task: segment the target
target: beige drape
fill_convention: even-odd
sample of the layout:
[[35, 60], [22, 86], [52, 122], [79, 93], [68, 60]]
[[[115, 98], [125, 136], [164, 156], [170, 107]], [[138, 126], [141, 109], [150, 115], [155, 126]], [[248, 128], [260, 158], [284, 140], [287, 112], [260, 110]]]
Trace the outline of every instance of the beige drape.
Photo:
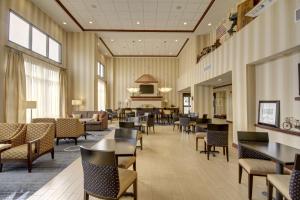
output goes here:
[[24, 107], [24, 102], [26, 99], [26, 79], [25, 74], [24, 59], [22, 53], [12, 49], [7, 48], [5, 54], [6, 54], [5, 59], [5, 70], [6, 68], [5, 77], [5, 122], [26, 122], [26, 110]]
[[61, 69], [59, 75], [60, 91], [60, 117], [67, 117], [67, 85], [67, 74], [65, 69]]

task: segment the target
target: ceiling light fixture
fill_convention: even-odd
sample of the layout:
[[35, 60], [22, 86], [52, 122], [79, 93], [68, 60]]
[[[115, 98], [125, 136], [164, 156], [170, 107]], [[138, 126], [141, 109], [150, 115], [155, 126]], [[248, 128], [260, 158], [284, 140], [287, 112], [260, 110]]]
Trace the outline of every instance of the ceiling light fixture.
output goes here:
[[138, 25], [141, 23], [138, 21], [135, 23]]
[[182, 23], [185, 25], [187, 25], [187, 22]]
[[61, 22], [65, 25], [68, 23], [65, 22]]
[[89, 21], [89, 24], [93, 24], [93, 21]]
[[141, 42], [143, 40], [140, 39], [137, 41]]
[[163, 93], [167, 93], [171, 91], [173, 89], [170, 87], [166, 87], [166, 79], [165, 82], [164, 87], [158, 88], [159, 91]]
[[114, 39], [111, 39], [111, 42], [114, 42]]
[[177, 38], [175, 41], [176, 42], [178, 42]]
[[212, 26], [212, 23], [208, 23], [208, 26]]

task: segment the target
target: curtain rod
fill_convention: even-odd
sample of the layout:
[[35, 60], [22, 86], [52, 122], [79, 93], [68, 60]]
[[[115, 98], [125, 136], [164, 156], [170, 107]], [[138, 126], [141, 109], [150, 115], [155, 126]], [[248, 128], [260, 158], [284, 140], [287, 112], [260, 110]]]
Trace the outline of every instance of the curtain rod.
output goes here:
[[5, 46], [9, 48], [17, 51], [28, 56], [43, 62], [51, 65], [55, 67], [63, 70], [67, 70], [67, 69], [56, 64], [53, 64], [53, 63], [49, 61], [45, 61], [45, 60], [38, 57], [32, 55], [24, 51], [18, 49], [12, 46], [10, 46], [6, 44]]

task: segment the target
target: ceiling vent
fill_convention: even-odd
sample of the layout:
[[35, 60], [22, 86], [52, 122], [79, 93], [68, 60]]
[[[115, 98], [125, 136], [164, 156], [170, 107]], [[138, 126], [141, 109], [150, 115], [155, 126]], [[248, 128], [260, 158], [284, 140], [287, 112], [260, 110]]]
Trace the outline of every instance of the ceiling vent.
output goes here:
[[295, 13], [295, 18], [296, 22], [300, 22], [300, 8], [296, 10]]
[[261, 0], [257, 5], [246, 14], [246, 16], [251, 17], [256, 17], [260, 15], [262, 13], [275, 2], [277, 1], [275, 0]]

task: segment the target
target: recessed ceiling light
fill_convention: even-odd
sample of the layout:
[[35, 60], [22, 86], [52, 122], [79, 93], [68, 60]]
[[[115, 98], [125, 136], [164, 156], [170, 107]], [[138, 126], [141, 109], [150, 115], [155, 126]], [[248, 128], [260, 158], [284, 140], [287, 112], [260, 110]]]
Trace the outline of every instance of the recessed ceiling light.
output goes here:
[[177, 38], [175, 41], [176, 42], [178, 42]]
[[89, 21], [89, 24], [93, 24], [93, 21]]
[[135, 23], [138, 25], [141, 23], [138, 21]]
[[187, 25], [187, 22], [182, 23], [185, 25]]
[[141, 42], [143, 40], [140, 39], [137, 41]]
[[212, 23], [208, 23], [208, 26], [212, 26]]
[[114, 42], [114, 39], [111, 39], [111, 42]]
[[67, 23], [66, 22], [62, 22], [62, 24], [66, 25]]

